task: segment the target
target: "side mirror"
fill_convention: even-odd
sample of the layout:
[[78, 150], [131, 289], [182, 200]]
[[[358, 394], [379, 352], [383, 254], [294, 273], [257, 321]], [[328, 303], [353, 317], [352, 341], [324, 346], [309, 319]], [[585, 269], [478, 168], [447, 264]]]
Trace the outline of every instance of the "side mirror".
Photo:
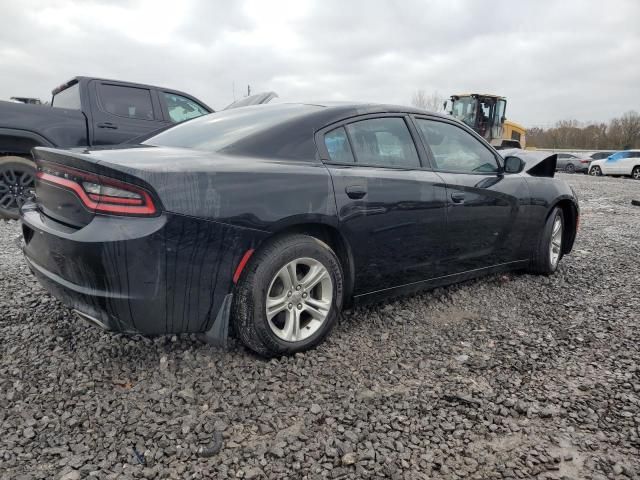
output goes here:
[[525, 166], [525, 162], [521, 158], [514, 156], [506, 156], [504, 164], [504, 169], [505, 173], [519, 173], [523, 171]]

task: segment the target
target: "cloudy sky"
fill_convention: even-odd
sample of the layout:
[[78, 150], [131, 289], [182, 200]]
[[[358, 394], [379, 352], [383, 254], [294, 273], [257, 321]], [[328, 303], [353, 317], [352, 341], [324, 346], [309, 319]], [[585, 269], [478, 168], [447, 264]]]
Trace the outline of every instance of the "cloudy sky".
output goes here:
[[249, 83], [253, 91], [274, 90], [285, 100], [359, 100], [409, 104], [416, 89], [447, 95], [470, 91], [498, 93], [508, 97], [507, 117], [527, 125], [549, 125], [560, 119], [607, 120], [631, 109], [640, 110], [640, 0], [493, 1], [489, 0], [365, 0], [270, 1], [155, 0], [0, 0], [0, 100], [16, 96], [36, 96], [48, 100], [52, 88], [76, 75], [100, 76], [166, 86], [190, 92], [218, 110], [235, 99], [241, 97]]

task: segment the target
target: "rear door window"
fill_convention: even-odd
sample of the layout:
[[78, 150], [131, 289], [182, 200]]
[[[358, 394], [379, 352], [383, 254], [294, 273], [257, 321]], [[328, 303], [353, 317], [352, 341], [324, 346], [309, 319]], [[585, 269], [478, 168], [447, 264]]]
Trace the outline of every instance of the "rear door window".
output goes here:
[[343, 163], [354, 163], [354, 159], [344, 127], [340, 127], [327, 133], [324, 138], [325, 144], [329, 157], [332, 162]]
[[154, 120], [154, 114], [150, 89], [108, 84], [99, 84], [98, 91], [102, 108], [105, 112], [122, 117], [134, 119], [149, 120]]
[[403, 168], [420, 168], [420, 162], [415, 145], [404, 119], [396, 117], [385, 117], [363, 120], [346, 125], [346, 127], [353, 147], [356, 163], [364, 165]]
[[164, 101], [166, 102], [167, 108], [171, 122], [177, 123], [211, 113], [194, 101], [178, 94], [167, 92], [163, 92]]
[[52, 103], [53, 107], [73, 109], [81, 110], [80, 90], [78, 83], [75, 83], [53, 96]]

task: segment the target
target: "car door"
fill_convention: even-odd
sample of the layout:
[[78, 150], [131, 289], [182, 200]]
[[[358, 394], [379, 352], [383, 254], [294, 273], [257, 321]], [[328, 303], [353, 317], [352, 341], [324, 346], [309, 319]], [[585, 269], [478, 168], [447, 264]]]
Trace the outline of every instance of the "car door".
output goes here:
[[89, 91], [92, 98], [92, 108], [90, 120], [93, 140], [91, 145], [107, 145], [124, 143], [135, 138], [153, 131], [169, 123], [164, 121], [155, 89], [114, 82], [95, 80], [89, 84]]
[[318, 150], [331, 175], [341, 230], [351, 246], [355, 269], [355, 295], [416, 282], [442, 275], [440, 257], [446, 232], [445, 225], [446, 193], [444, 183], [438, 174], [423, 166], [421, 158], [425, 158], [423, 147], [415, 142], [418, 134], [402, 114], [358, 117], [342, 124], [335, 124], [319, 133], [317, 137]]
[[624, 173], [624, 165], [626, 160], [629, 156], [629, 152], [625, 151], [621, 151], [614, 154], [608, 157], [606, 161], [602, 165], [602, 172], [607, 175], [615, 175]]
[[633, 169], [639, 162], [640, 152], [633, 151], [629, 151], [625, 157], [616, 163], [619, 168], [618, 173], [622, 175], [631, 175]]
[[564, 170], [569, 160], [572, 156], [568, 154], [563, 153], [559, 153], [558, 155], [557, 153], [557, 162], [556, 169], [559, 170]]
[[415, 122], [430, 154], [434, 169], [445, 182], [447, 198], [447, 241], [443, 246], [449, 273], [459, 273], [524, 259], [528, 253], [523, 251], [524, 237], [530, 233], [526, 218], [522, 213], [524, 205], [529, 203], [528, 187], [521, 175], [503, 174], [502, 161], [496, 152], [474, 134], [457, 124], [440, 118], [416, 117]]

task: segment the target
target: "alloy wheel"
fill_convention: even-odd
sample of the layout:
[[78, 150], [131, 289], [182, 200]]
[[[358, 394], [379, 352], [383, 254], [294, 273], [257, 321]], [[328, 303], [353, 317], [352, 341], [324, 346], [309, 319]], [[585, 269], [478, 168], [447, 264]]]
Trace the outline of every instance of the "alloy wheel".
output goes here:
[[305, 340], [314, 334], [326, 320], [332, 306], [333, 296], [333, 283], [327, 268], [320, 262], [312, 258], [299, 258], [289, 262], [276, 273], [268, 288], [265, 308], [268, 323], [271, 330], [278, 338], [288, 342], [297, 342]]
[[552, 267], [555, 268], [559, 260], [561, 252], [562, 242], [562, 234], [563, 226], [561, 217], [557, 216], [554, 221], [552, 229], [551, 240], [549, 250], [550, 259]]
[[637, 180], [640, 180], [640, 167], [635, 167], [632, 172], [632, 177]]
[[12, 166], [7, 166], [0, 169], [0, 208], [6, 210], [18, 210], [26, 201], [32, 195], [34, 187], [34, 177], [32, 173]]
[[591, 168], [589, 172], [589, 175], [594, 176], [600, 176], [601, 174], [600, 168], [597, 166], [595, 166]]

